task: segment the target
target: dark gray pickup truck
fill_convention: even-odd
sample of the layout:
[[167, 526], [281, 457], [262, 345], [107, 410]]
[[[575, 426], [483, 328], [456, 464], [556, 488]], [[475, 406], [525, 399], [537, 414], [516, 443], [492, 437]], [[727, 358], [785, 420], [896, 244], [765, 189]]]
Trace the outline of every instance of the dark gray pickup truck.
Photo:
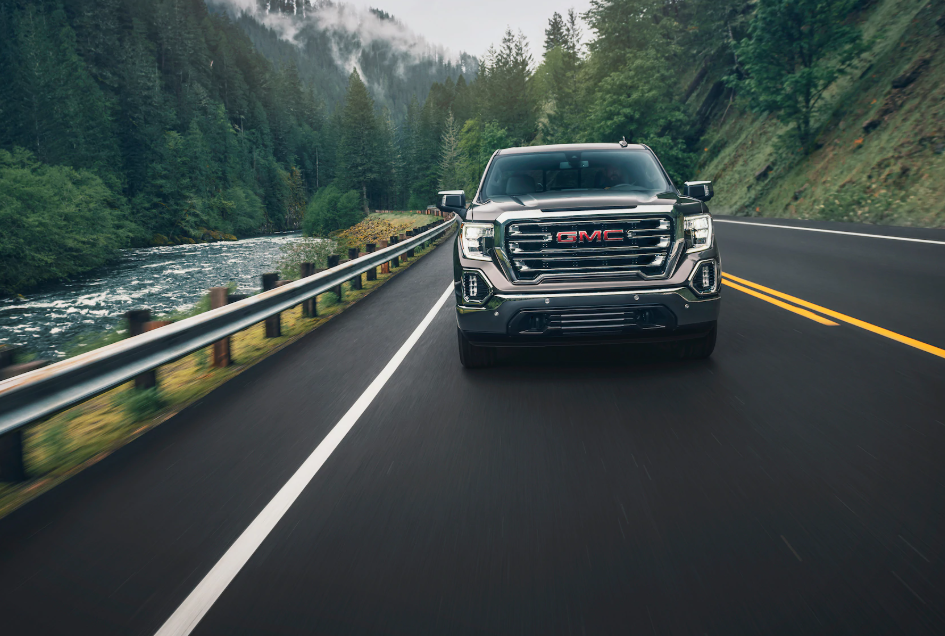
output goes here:
[[495, 361], [495, 347], [652, 341], [677, 342], [680, 353], [689, 357], [708, 357], [715, 347], [720, 301], [721, 262], [706, 204], [713, 194], [711, 182], [687, 182], [680, 193], [649, 146], [621, 142], [617, 144], [581, 144], [514, 148], [497, 151], [490, 160], [475, 197], [468, 205], [463, 191], [440, 191], [438, 207], [463, 218], [454, 253], [454, 276], [460, 359], [464, 367], [488, 367]]

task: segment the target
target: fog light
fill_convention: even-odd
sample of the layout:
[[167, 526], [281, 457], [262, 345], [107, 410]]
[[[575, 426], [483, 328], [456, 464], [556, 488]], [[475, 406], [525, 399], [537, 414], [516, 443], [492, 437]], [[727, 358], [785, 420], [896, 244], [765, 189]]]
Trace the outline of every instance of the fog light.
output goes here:
[[717, 261], [705, 261], [698, 264], [691, 279], [691, 287], [697, 294], [702, 295], [715, 294], [718, 290], [719, 277]]
[[462, 276], [463, 297], [465, 302], [472, 304], [482, 304], [486, 300], [490, 293], [490, 286], [483, 276], [477, 272], [465, 271]]

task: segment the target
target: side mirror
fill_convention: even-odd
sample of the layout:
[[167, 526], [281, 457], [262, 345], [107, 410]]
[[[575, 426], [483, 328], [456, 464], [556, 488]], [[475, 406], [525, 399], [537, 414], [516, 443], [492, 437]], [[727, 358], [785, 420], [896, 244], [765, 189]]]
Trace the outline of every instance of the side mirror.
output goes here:
[[711, 181], [688, 181], [684, 183], [683, 193], [685, 196], [697, 199], [707, 203], [714, 195], [714, 192]]
[[465, 219], [466, 213], [466, 196], [464, 190], [455, 190], [453, 191], [442, 191], [438, 193], [438, 201], [437, 208], [444, 212], [451, 212], [459, 216], [460, 218]]

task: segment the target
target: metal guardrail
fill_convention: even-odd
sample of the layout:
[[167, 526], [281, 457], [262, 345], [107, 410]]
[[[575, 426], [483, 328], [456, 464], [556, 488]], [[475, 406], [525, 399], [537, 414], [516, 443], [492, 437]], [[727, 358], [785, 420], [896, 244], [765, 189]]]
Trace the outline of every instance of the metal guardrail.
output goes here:
[[10, 379], [0, 382], [0, 436], [93, 397], [130, 380], [140, 374], [175, 360], [261, 322], [266, 319], [336, 287], [352, 278], [393, 259], [446, 232], [457, 221], [455, 217], [430, 230], [330, 269], [228, 305], [92, 351]]

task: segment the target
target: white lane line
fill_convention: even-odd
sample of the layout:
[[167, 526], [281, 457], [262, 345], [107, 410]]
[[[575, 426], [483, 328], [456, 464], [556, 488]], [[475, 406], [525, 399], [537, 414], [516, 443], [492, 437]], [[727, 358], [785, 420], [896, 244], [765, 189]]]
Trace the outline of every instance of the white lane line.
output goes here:
[[446, 290], [402, 346], [370, 385], [281, 489], [232, 545], [184, 601], [157, 632], [156, 636], [184, 636], [189, 635], [273, 529], [392, 376], [433, 320], [439, 310], [454, 291], [451, 283]]
[[786, 229], [815, 232], [836, 234], [902, 241], [941, 245], [945, 245], [945, 241], [921, 239], [864, 233], [822, 229], [772, 224], [748, 222], [730, 220], [714, 218], [714, 222], [719, 223], [726, 223]]

